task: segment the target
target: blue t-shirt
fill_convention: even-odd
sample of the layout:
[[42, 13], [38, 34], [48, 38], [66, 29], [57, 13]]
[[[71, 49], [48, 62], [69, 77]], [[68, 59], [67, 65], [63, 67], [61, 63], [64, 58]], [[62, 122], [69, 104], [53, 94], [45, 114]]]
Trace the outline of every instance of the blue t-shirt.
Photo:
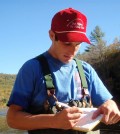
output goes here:
[[[30, 106], [37, 107], [42, 106], [45, 101], [47, 97], [47, 92], [43, 74], [39, 62], [36, 58], [34, 58], [24, 63], [24, 64], [19, 71], [17, 75], [11, 95], [7, 105], [10, 106], [11, 104], [15, 104], [23, 107], [23, 109], [27, 111]], [[69, 63], [66, 64], [54, 58], [47, 52], [44, 53], [44, 54], [48, 61], [49, 66], [52, 73], [53, 79], [55, 86], [55, 95], [60, 102], [67, 102], [71, 99], [79, 100], [82, 96], [81, 89], [81, 81], [76, 66], [76, 62], [73, 60]], [[94, 106], [99, 106], [107, 100], [112, 98], [112, 96], [106, 88], [102, 82], [93, 68], [87, 63], [83, 61], [81, 61], [87, 81], [88, 85], [88, 90], [91, 97], [92, 102]]]

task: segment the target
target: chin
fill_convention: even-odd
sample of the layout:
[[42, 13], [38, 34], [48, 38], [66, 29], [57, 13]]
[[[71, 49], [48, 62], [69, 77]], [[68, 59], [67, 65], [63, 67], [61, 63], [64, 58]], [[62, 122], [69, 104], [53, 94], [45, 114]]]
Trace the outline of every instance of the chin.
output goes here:
[[71, 59], [67, 60], [62, 61], [65, 63], [69, 63], [73, 60]]

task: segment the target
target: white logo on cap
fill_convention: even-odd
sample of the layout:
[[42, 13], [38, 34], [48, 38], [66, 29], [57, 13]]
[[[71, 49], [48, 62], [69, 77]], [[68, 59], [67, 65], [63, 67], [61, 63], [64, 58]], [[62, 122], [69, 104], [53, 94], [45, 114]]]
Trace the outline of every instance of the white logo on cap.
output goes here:
[[72, 29], [76, 29], [76, 28], [80, 29], [84, 29], [83, 21], [80, 19], [75, 19], [73, 20], [67, 24], [67, 28], [68, 27]]

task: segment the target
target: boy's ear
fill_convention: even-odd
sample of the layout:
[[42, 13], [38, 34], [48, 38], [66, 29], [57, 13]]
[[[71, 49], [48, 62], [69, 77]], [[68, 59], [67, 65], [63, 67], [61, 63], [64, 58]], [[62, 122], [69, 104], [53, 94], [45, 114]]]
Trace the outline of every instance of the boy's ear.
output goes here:
[[49, 30], [49, 36], [52, 41], [55, 41], [55, 33], [51, 30]]

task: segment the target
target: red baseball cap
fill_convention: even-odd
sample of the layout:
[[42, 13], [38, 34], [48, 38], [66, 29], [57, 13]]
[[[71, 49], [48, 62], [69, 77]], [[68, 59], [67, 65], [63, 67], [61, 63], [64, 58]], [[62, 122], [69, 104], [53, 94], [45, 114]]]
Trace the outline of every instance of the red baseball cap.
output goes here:
[[63, 42], [85, 42], [89, 44], [91, 44], [89, 40], [86, 35], [86, 32], [87, 20], [86, 16], [80, 12], [72, 8], [69, 8], [62, 10], [55, 14], [52, 20], [51, 26], [51, 30], [55, 33], [58, 39], [59, 40]]

